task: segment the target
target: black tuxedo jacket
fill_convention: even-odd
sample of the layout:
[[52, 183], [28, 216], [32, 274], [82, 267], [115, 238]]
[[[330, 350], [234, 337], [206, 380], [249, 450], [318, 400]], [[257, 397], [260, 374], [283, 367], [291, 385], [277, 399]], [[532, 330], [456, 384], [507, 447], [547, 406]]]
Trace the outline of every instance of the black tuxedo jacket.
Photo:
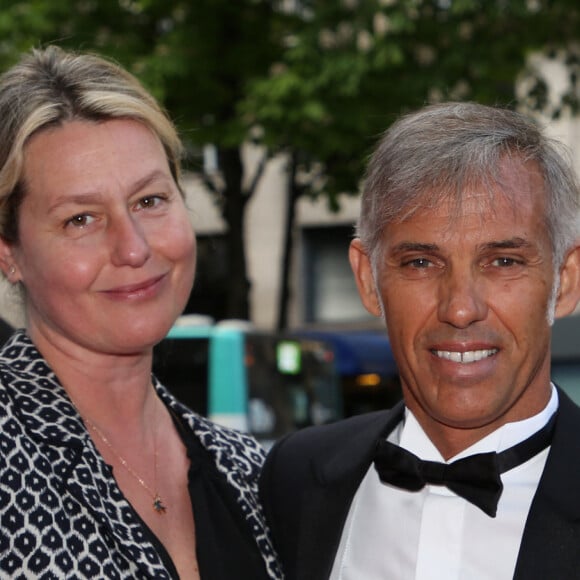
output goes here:
[[[346, 518], [354, 495], [371, 462], [375, 445], [381, 435], [390, 432], [402, 417], [403, 403], [392, 409], [358, 416], [321, 427], [308, 428], [294, 433], [279, 441], [270, 452], [261, 477], [261, 496], [276, 546], [288, 580], [326, 580], [330, 574]], [[580, 579], [580, 410], [563, 392], [559, 390], [560, 406], [551, 448], [539, 486], [534, 497], [525, 527], [514, 577], [519, 580], [557, 580]]]

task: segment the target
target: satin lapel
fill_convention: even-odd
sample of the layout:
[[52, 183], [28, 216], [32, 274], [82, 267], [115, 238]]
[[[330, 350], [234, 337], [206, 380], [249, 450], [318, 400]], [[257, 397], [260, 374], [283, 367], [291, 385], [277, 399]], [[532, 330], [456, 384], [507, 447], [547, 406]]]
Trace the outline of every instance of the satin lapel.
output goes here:
[[376, 443], [379, 437], [390, 432], [402, 418], [404, 406], [400, 403], [389, 412], [376, 414], [360, 429], [353, 433], [347, 444], [342, 447], [322, 463], [312, 466], [316, 476], [313, 488], [305, 492], [298, 548], [297, 571], [296, 580], [322, 580], [329, 577], [346, 519], [354, 496], [371, 463]]
[[300, 532], [300, 536], [297, 566], [297, 580], [321, 580], [329, 577], [337, 548], [339, 544], [344, 523], [354, 495], [359, 484], [366, 471], [367, 466], [363, 466], [360, 475], [328, 487], [320, 487], [309, 492], [305, 498], [304, 510], [308, 515], [308, 522], [304, 522]]
[[526, 523], [514, 578], [518, 580], [571, 579], [580, 577], [580, 409], [560, 390], [559, 414], [548, 459]]

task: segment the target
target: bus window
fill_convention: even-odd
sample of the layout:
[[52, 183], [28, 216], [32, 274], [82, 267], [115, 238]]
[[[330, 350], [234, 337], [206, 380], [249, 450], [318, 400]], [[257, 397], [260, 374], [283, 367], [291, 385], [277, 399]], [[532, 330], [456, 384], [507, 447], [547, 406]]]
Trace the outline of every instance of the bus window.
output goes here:
[[247, 431], [247, 381], [243, 351], [244, 347], [244, 332], [234, 329], [203, 325], [194, 325], [190, 326], [178, 324], [171, 329], [167, 337], [154, 348], [153, 372], [170, 391], [182, 402], [196, 412], [222, 425], [243, 431]]
[[156, 377], [184, 404], [192, 410], [201, 415], [208, 416], [208, 391], [207, 387], [209, 364], [209, 338], [201, 338], [179, 339], [167, 338], [157, 345], [154, 350], [153, 371]]
[[335, 366], [339, 377], [339, 389], [343, 400], [342, 413], [345, 417], [391, 407], [401, 399], [402, 395], [398, 373], [388, 338], [384, 331], [339, 331], [303, 330], [298, 332], [298, 336], [321, 340], [333, 346], [336, 358]]
[[181, 327], [174, 327], [166, 339], [155, 347], [153, 371], [162, 383], [182, 402], [196, 412], [220, 424], [252, 433], [266, 446], [287, 432], [306, 426], [336, 420], [342, 416], [342, 403], [333, 350], [330, 345], [320, 340], [297, 338], [224, 327]]
[[342, 397], [334, 350], [331, 344], [318, 340], [310, 340], [302, 339], [303, 359], [303, 365], [305, 381], [311, 388], [311, 422], [315, 425], [331, 422], [343, 417], [342, 408]]
[[365, 373], [356, 375], [346, 375], [342, 376], [342, 385], [344, 400], [344, 412], [345, 416], [351, 416], [374, 411], [391, 408], [402, 398], [402, 394], [400, 382], [398, 374], [384, 375], [377, 373]]
[[311, 425], [324, 423], [338, 419], [341, 415], [341, 404], [340, 393], [332, 348], [320, 341], [251, 333], [246, 336], [246, 361], [248, 376], [249, 401], [248, 414], [250, 431], [262, 441], [272, 441], [290, 431]]
[[553, 382], [564, 390], [576, 404], [580, 405], [580, 361], [573, 361], [565, 362], [559, 361], [552, 363], [551, 376]]
[[580, 405], [580, 315], [571, 315], [556, 320], [552, 328], [551, 363], [551, 377], [554, 383], [563, 389], [576, 403]]

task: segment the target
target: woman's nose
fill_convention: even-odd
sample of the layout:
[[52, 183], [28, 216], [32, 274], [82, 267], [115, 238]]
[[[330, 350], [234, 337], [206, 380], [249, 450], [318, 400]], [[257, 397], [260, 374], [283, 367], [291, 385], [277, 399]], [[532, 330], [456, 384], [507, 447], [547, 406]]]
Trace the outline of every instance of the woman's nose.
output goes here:
[[116, 221], [111, 229], [112, 247], [112, 261], [117, 266], [123, 266], [140, 267], [148, 260], [151, 254], [151, 250], [145, 233], [140, 223], [131, 216], [125, 216]]

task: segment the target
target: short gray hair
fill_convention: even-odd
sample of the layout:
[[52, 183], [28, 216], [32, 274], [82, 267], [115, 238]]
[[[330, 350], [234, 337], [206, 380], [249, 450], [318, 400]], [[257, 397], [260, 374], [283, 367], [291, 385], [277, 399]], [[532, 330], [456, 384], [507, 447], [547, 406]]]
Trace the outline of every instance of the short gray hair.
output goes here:
[[566, 253], [578, 237], [580, 205], [578, 180], [566, 152], [560, 144], [546, 137], [532, 119], [511, 110], [472, 103], [446, 103], [430, 106], [402, 117], [385, 132], [368, 164], [363, 187], [361, 212], [357, 228], [357, 234], [376, 267], [382, 233], [389, 223], [400, 222], [421, 209], [434, 208], [444, 199], [449, 199], [459, 207], [465, 187], [470, 185], [501, 186], [500, 161], [507, 156], [526, 162], [535, 162], [544, 180], [546, 196], [546, 226], [552, 245], [554, 264], [559, 268]]

